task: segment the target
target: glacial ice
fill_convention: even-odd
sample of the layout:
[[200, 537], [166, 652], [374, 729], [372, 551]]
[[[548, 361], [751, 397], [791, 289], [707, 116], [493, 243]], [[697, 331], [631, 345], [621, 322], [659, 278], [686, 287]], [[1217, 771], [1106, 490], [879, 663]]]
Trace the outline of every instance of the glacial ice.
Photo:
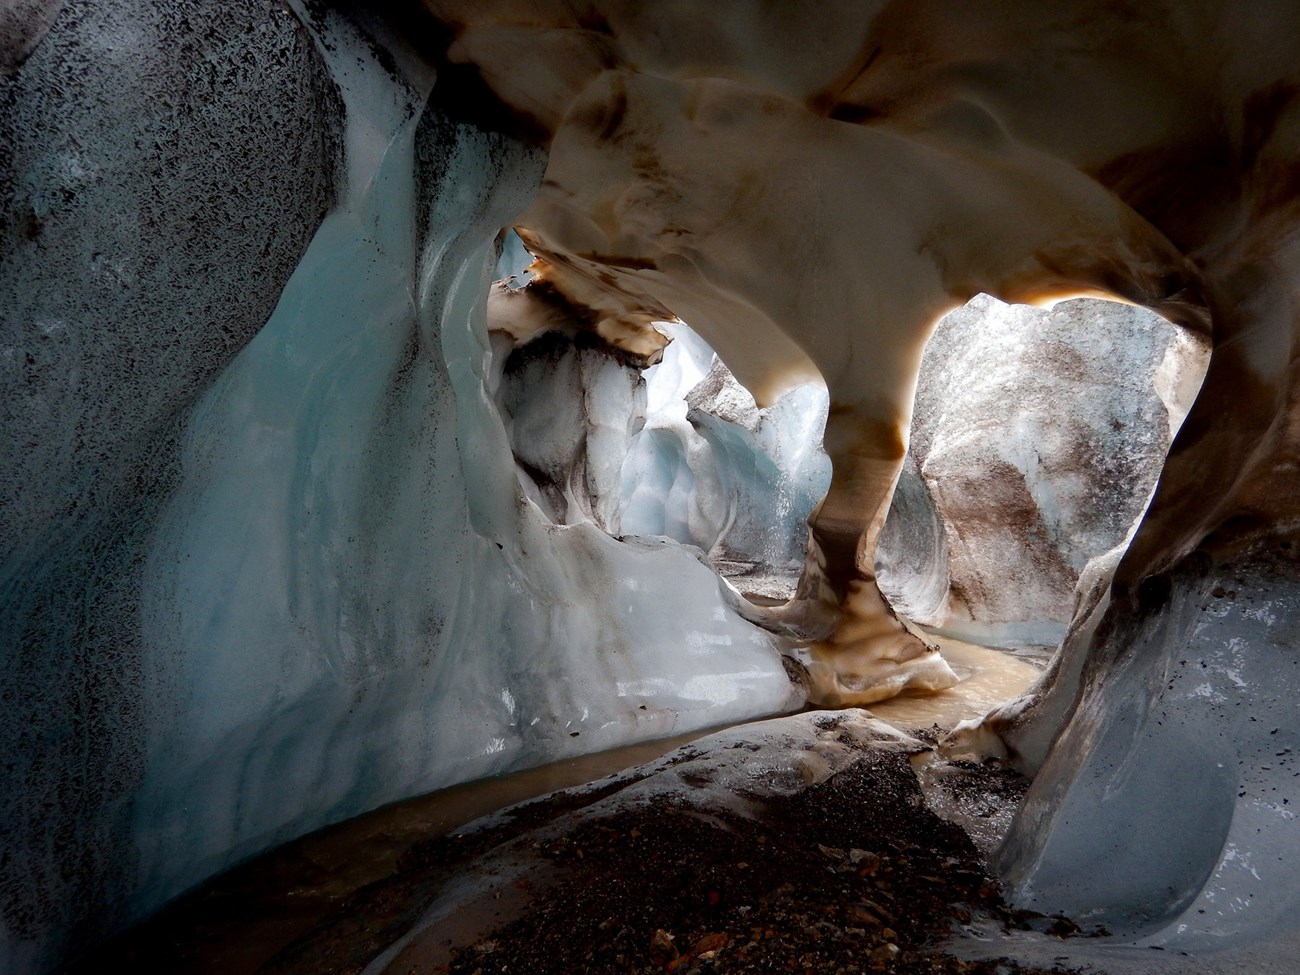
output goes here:
[[[908, 452], [877, 553], [876, 571], [894, 606], [911, 619], [963, 639], [996, 645], [1055, 648], [1073, 616], [1076, 584], [1087, 563], [1124, 544], [1145, 509], [1170, 442], [1198, 386], [1206, 355], [1203, 342], [1148, 311], [1111, 301], [1080, 297], [1043, 310], [980, 295], [940, 320], [922, 358]], [[762, 411], [703, 339], [683, 323], [662, 323], [673, 339], [659, 363], [645, 370], [644, 428], [626, 438], [621, 499], [603, 523], [614, 534], [664, 536], [698, 547], [735, 585], [758, 595], [789, 598], [802, 565], [807, 519], [830, 483], [830, 463], [819, 445], [829, 405], [824, 386], [802, 384]], [[527, 439], [533, 451], [546, 435], [540, 429]]]
[[729, 581], [749, 594], [779, 600], [791, 597], [803, 563], [808, 518], [830, 481], [830, 461], [819, 446], [829, 403], [823, 386], [800, 385], [761, 411], [713, 351], [686, 323], [665, 321], [656, 326], [671, 339], [659, 361], [643, 370], [598, 345], [581, 346], [562, 334], [536, 338], [518, 345], [503, 333], [494, 352], [498, 375], [494, 393], [507, 429], [520, 483], [541, 512], [555, 524], [591, 523], [622, 539], [668, 539], [694, 549]]
[[[176, 382], [110, 384], [117, 363], [83, 365], [85, 397], [62, 395], [68, 425], [95, 419], [102, 381], [119, 423], [87, 427], [91, 449], [115, 458], [128, 479], [142, 475], [160, 423], [179, 446], [152, 507], [137, 508], [111, 565], [137, 567], [130, 608], [92, 600], [79, 613], [114, 637], [128, 666], [106, 689], [140, 706], [121, 719], [96, 711], [104, 746], [128, 755], [114, 793], [89, 792], [45, 825], [30, 776], [5, 792], [17, 830], [6, 839], [2, 968], [35, 972], [209, 875], [270, 845], [404, 796], [513, 767], [797, 707], [803, 694], [787, 675], [776, 639], [735, 614], [717, 577], [688, 550], [664, 540], [618, 542], [591, 523], [556, 524], [523, 495], [492, 386], [497, 380], [482, 307], [498, 258], [494, 239], [534, 192], [544, 156], [423, 108], [431, 76], [396, 75], [368, 38], [336, 12], [307, 12], [347, 110], [339, 199], [315, 232], [264, 327], [222, 369], [178, 419]], [[53, 776], [73, 777], [91, 756], [26, 739], [13, 747]], [[42, 599], [39, 573], [7, 605], [9, 625], [30, 627]], [[48, 652], [77, 660], [79, 633], [44, 629]], [[225, 279], [183, 282], [191, 304], [224, 297]], [[192, 341], [205, 333], [181, 328], [151, 334], [158, 364], [171, 353], [167, 341]], [[67, 848], [68, 863], [45, 859], [53, 829], [87, 836]], [[115, 533], [114, 494], [106, 491], [91, 506]], [[601, 400], [619, 390], [597, 389], [596, 419], [628, 412]], [[58, 708], [34, 725], [63, 737]], [[612, 469], [602, 473], [616, 499], [621, 483]], [[55, 384], [78, 366], [56, 361]], [[75, 597], [94, 582], [65, 578]], [[43, 72], [42, 48], [24, 70]], [[47, 429], [48, 451], [65, 442]], [[7, 719], [6, 735], [27, 734]]]
[[[530, 763], [789, 708], [800, 701], [771, 638], [727, 609], [715, 577], [688, 552], [663, 542], [620, 544], [588, 522], [556, 523], [520, 494], [506, 430], [491, 395], [492, 353], [483, 318], [497, 231], [525, 201], [539, 173], [540, 156], [393, 99], [390, 82], [376, 63], [359, 71], [361, 44], [332, 35], [331, 62], [352, 57], [343, 88], [351, 125], [386, 134], [384, 152], [349, 156], [349, 196], [322, 224], [268, 323], [198, 403], [186, 427], [183, 474], [148, 552], [145, 599], [150, 689], [185, 688], [179, 702], [152, 722], [134, 825], [141, 883], [134, 900], [141, 911], [225, 865], [280, 840], [399, 797]], [[592, 417], [627, 415], [627, 403], [607, 403], [598, 387]]]
[[1046, 309], [1006, 304], [982, 294], [940, 320], [926, 348], [919, 375], [908, 457], [876, 560], [882, 588], [912, 619], [968, 641], [1003, 646], [1058, 646], [1074, 614], [1076, 584], [1086, 564], [1124, 542], [1146, 508], [1169, 446], [1198, 388], [1208, 352], [1203, 341], [1142, 308], [1094, 298], [1075, 298]]
[[1013, 896], [1027, 906], [1104, 925], [1116, 935], [1098, 948], [1071, 954], [1106, 971], [1141, 971], [1152, 947], [1179, 954], [1173, 971], [1285, 971], [1294, 965], [1294, 946], [1300, 939], [1300, 873], [1294, 855], [1296, 804], [1300, 802], [1294, 718], [1297, 661], [1294, 644], [1300, 617], [1290, 545], [1248, 553], [1229, 564], [1190, 563], [1172, 575], [1167, 602], [1120, 625], [1112, 636], [1108, 681], [1085, 685], [1075, 715], [1035, 778], [1001, 859]]
[[[870, 4], [809, 8], [793, 23], [780, 5], [679, 9], [596, 2], [581, 23], [565, 5], [531, 5], [523, 22], [512, 0], [424, 0], [422, 33], [356, 5], [67, 2], [9, 4], [0, 19], [0, 259], [3, 497], [0, 688], [0, 968], [42, 972], [209, 873], [301, 831], [434, 785], [615, 743], [796, 706], [776, 637], [740, 618], [741, 602], [701, 560], [710, 557], [755, 593], [785, 592], [828, 468], [809, 438], [824, 410], [804, 382], [821, 373], [833, 477], [814, 522], [798, 605], [765, 618], [824, 640], [831, 691], [857, 652], [902, 681], [938, 663], [911, 634], [874, 587], [892, 574], [895, 607], [965, 635], [1012, 643], [1066, 640], [1044, 683], [978, 729], [1037, 779], [1002, 861], [1020, 897], [1183, 951], [1296, 941], [1291, 861], [1295, 662], [1296, 281], [1297, 11], [1187, 0], [1175, 17], [1127, 18], [1094, 4], [1008, 5], [992, 18], [943, 4], [906, 16]], [[1031, 320], [1042, 349], [1000, 332], [988, 346], [957, 339], [947, 362], [975, 380], [924, 379], [910, 461], [905, 436], [923, 342], [939, 315], [982, 289], [1011, 300], [1054, 299], [1084, 289], [1134, 301], [1213, 341], [1213, 356], [1198, 392], [1193, 339], [1163, 340], [1129, 308], [1106, 311], [1122, 341], [1073, 327], [1076, 305]], [[512, 225], [546, 247], [558, 306], [589, 298], [592, 328], [547, 362], [488, 332], [491, 277], [524, 271]], [[589, 336], [627, 352], [668, 307], [707, 333], [754, 401], [682, 332], [649, 382]], [[973, 471], [996, 465], [997, 507], [1035, 537], [1030, 558], [978, 514], [990, 503]], [[1102, 408], [1104, 375], [1141, 394], [1124, 413]], [[1003, 389], [1018, 359], [1031, 415], [1017, 415]], [[996, 407], [979, 444], [963, 418], [981, 402]], [[549, 156], [492, 130], [499, 122], [549, 143]], [[1126, 490], [1092, 496], [1097, 473]], [[1176, 427], [1158, 484], [1149, 478]]]
[[0, 43], [0, 351], [0, 756], [0, 970], [41, 971], [122, 923], [135, 879], [132, 810], [143, 776], [144, 723], [179, 704], [180, 688], [145, 691], [140, 626], [143, 556], [178, 469], [178, 418], [265, 321], [337, 191], [343, 105], [313, 42], [287, 8], [230, 3], [69, 2], [5, 5]]
[[807, 518], [830, 482], [830, 461], [819, 447], [828, 405], [825, 388], [810, 384], [798, 386], [761, 411], [712, 351], [689, 327], [679, 323], [665, 326], [674, 338], [660, 363], [646, 370], [647, 397], [645, 426], [633, 440], [622, 470], [622, 491], [615, 530], [627, 535], [663, 535], [698, 548], [737, 585], [754, 594], [788, 599], [803, 563]]

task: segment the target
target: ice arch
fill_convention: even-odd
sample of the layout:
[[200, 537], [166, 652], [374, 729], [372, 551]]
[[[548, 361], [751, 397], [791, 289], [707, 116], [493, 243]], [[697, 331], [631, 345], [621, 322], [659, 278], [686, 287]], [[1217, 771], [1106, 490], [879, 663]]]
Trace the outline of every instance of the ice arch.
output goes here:
[[[1024, 300], [1089, 288], [1125, 297], [1213, 338], [1211, 366], [1115, 582], [1085, 589], [1058, 667], [1037, 691], [973, 732], [1039, 776], [1003, 860], [1026, 901], [1150, 931], [1158, 943], [1186, 948], [1295, 934], [1297, 870], [1287, 851], [1294, 786], [1280, 759], [1295, 748], [1295, 329], [1300, 318], [1296, 10], [1208, 0], [1146, 6], [920, 3], [642, 5], [486, 2], [395, 4], [391, 23], [358, 7], [67, 2], [11, 5], [1, 39], [4, 348], [3, 779], [0, 958], [14, 971], [41, 971], [177, 887], [260, 845], [437, 780], [636, 728], [654, 701], [677, 700], [699, 715], [743, 685], [776, 708], [790, 699], [774, 640], [709, 590], [714, 578], [677, 549], [617, 548], [601, 532], [540, 522], [518, 495], [505, 427], [496, 423], [484, 301], [498, 228], [516, 222], [551, 260], [549, 307], [638, 356], [655, 351], [646, 325], [675, 313], [704, 329], [762, 405], [815, 368], [832, 389], [828, 444], [836, 468], [797, 605], [752, 619], [822, 640], [826, 698], [882, 682], [944, 676], [876, 593], [870, 551], [898, 472], [915, 369], [928, 325], [978, 291]], [[702, 598], [659, 646], [708, 664], [694, 673], [642, 672], [620, 638], [663, 599], [610, 581], [680, 577]], [[584, 710], [562, 678], [604, 647], [616, 705]], [[553, 648], [555, 658], [493, 656], [501, 645]], [[347, 333], [348, 300], [372, 299]], [[262, 622], [230, 611], [235, 592]]]

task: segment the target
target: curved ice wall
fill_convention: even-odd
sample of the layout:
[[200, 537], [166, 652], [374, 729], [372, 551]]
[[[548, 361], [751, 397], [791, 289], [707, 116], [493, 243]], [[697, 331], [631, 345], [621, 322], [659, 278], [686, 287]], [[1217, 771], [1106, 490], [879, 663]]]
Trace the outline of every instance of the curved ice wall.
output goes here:
[[621, 544], [591, 524], [555, 525], [524, 497], [491, 388], [494, 379], [483, 311], [500, 229], [530, 200], [545, 161], [535, 150], [451, 121], [426, 103], [432, 79], [337, 14], [268, 5], [68, 3], [14, 73], [0, 81], [6, 144], [3, 281], [5, 409], [4, 687], [0, 968], [39, 972], [221, 867], [301, 832], [422, 790], [528, 763], [793, 706], [800, 701], [771, 638], [728, 610], [714, 575], [686, 550], [663, 541]]
[[[106, 2], [27, 5], [7, 11], [0, 93], [0, 207], [1, 423], [0, 688], [0, 843], [0, 969], [23, 972], [48, 967], [70, 942], [91, 939], [122, 920], [126, 894], [136, 886], [132, 806], [147, 772], [145, 741], [156, 701], [147, 685], [140, 618], [145, 558], [165, 500], [181, 479], [181, 414], [265, 321], [336, 192], [343, 105], [311, 40], [288, 10], [274, 6]], [[184, 706], [179, 685], [168, 696], [168, 708]]]

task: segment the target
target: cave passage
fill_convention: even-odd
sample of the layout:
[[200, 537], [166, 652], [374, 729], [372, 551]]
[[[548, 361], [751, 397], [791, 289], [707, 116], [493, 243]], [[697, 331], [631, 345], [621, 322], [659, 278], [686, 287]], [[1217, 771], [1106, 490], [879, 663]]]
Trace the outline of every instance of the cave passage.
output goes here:
[[[1012, 909], [1105, 926], [1108, 940], [1068, 949], [1089, 965], [1290, 973], [1300, 940], [1300, 859], [1295, 856], [1300, 625], [1297, 384], [1300, 328], [1300, 5], [1204, 0], [1128, 5], [938, 0], [809, 5], [427, 0], [223, 4], [212, 0], [9, 3], [0, 26], [0, 969], [47, 975], [221, 871], [310, 832], [440, 788], [623, 745], [786, 714], [761, 732], [772, 753], [700, 758], [777, 791], [850, 766], [906, 804], [921, 794], [907, 753], [988, 759], [1031, 780], [990, 864]], [[901, 734], [851, 710], [820, 723], [799, 708], [867, 705], [960, 683], [937, 639], [1055, 653], [1032, 687], [934, 742]], [[744, 803], [720, 787], [699, 801]]]

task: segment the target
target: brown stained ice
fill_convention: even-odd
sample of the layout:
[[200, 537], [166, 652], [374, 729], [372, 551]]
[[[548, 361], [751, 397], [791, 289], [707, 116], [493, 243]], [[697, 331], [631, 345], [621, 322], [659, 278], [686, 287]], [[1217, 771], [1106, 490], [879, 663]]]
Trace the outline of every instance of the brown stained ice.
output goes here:
[[[1286, 479], [1298, 434], [1279, 420], [1289, 414], [1292, 384], [1286, 364], [1297, 315], [1296, 236], [1279, 232], [1300, 208], [1295, 59], [1259, 40], [1246, 12], [1221, 2], [1182, 4], [1178, 18], [1129, 20], [1085, 4], [1005, 6], [988, 18], [954, 5], [881, 3], [805, 10], [795, 19], [782, 5], [684, 13], [611, 3], [589, 4], [580, 19], [566, 7], [426, 0], [432, 18], [452, 28], [451, 60], [475, 65], [504, 107], [544, 125], [550, 160], [540, 194], [517, 223], [547, 267], [547, 285], [593, 313], [601, 336], [630, 346], [664, 310], [692, 323], [763, 406], [796, 382], [820, 373], [832, 395], [825, 442], [835, 467], [830, 492], [811, 520], [812, 542], [798, 599], [767, 616], [816, 640], [817, 700], [860, 703], [903, 688], [941, 687], [953, 677], [879, 594], [870, 566], [903, 454], [921, 351], [936, 319], [978, 292], [1028, 303], [1088, 292], [1131, 300], [1215, 341], [1214, 360], [1117, 583], [1128, 592], [1222, 525], [1230, 537], [1292, 507]], [[1293, 10], [1269, 34], [1295, 36], [1300, 14]], [[1210, 172], [1197, 160], [1229, 160]]]

